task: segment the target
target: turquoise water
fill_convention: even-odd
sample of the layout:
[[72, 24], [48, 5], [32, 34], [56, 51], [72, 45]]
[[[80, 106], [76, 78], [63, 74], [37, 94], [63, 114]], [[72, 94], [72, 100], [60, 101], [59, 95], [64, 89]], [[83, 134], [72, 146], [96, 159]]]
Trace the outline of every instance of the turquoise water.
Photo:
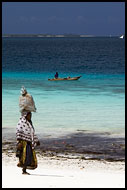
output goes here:
[[[3, 132], [6, 131], [15, 133], [16, 126], [20, 116], [18, 104], [20, 94], [20, 90], [23, 84], [27, 89], [27, 90], [34, 98], [37, 109], [37, 113], [33, 113], [32, 117], [33, 123], [37, 133], [42, 135], [46, 134], [50, 134], [53, 136], [78, 131], [85, 130], [89, 132], [109, 132], [116, 135], [124, 135], [125, 123], [125, 40], [115, 37], [110, 38], [106, 37], [80, 38], [28, 38], [30, 37], [22, 38], [9, 37], [11, 38], [2, 38], [2, 122]], [[59, 77], [76, 76], [83, 76], [77, 81], [48, 81], [48, 78], [53, 78], [56, 71], [59, 72]]]
[[[24, 85], [27, 89], [29, 93], [33, 96], [37, 108], [37, 112], [32, 114], [32, 119], [35, 129], [38, 134], [43, 134], [59, 135], [80, 130], [86, 130], [90, 132], [109, 132], [112, 134], [120, 135], [124, 135], [125, 121], [125, 93], [124, 95], [125, 76], [122, 74], [99, 74], [71, 73], [71, 76], [77, 76], [81, 74], [83, 76], [77, 81], [48, 81], [48, 78], [52, 78], [55, 74], [51, 72], [36, 73], [29, 72], [3, 72], [2, 77], [2, 127], [8, 131], [12, 131], [15, 132], [15, 129], [20, 116], [18, 104], [21, 86]], [[61, 72], [60, 75], [62, 77], [69, 76], [70, 73]]]

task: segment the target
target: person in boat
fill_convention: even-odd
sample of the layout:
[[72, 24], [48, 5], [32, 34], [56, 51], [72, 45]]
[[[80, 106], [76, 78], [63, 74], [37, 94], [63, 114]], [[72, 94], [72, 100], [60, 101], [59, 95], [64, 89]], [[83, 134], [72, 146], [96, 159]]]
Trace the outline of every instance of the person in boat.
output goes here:
[[[28, 174], [30, 173], [26, 172], [26, 169], [33, 169], [37, 168], [37, 159], [35, 151], [35, 147], [39, 145], [40, 145], [40, 143], [37, 136], [35, 134], [35, 130], [33, 126], [33, 124], [31, 120], [32, 116], [31, 110], [25, 110], [25, 106], [24, 108], [21, 112], [21, 116], [16, 128], [16, 138], [17, 142], [16, 149], [16, 157], [20, 158], [19, 159], [19, 164], [18, 162], [17, 166], [22, 168], [22, 174]], [[22, 95], [27, 94], [27, 92], [25, 88], [22, 88], [21, 91]], [[23, 103], [22, 106], [23, 108]], [[25, 105], [26, 107], [26, 104]]]
[[58, 77], [58, 72], [56, 72], [55, 77], [56, 80]]

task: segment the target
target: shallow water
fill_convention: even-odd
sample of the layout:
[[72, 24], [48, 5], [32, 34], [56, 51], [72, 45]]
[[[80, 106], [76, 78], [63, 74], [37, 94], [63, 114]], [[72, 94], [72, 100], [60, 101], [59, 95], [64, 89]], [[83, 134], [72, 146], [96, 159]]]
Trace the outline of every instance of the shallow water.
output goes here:
[[40, 76], [36, 74], [27, 73], [26, 75], [20, 73], [20, 77], [14, 75], [6, 77], [7, 73], [3, 73], [3, 79], [2, 102], [2, 110], [3, 108], [2, 117], [3, 127], [10, 128], [15, 130], [16, 125], [20, 116], [18, 104], [18, 100], [20, 93], [20, 88], [23, 84], [27, 88], [28, 92], [33, 96], [37, 108], [37, 112], [32, 114], [32, 118], [35, 128], [38, 133], [47, 133], [52, 134], [73, 132], [79, 129], [86, 130], [98, 131], [109, 132], [117, 134], [124, 134], [124, 120], [125, 116], [124, 111], [125, 107], [124, 96], [124, 77], [121, 75], [112, 75], [108, 76], [100, 75], [88, 75], [84, 74], [79, 81], [48, 81], [46, 75], [49, 76], [52, 74], [48, 73]]

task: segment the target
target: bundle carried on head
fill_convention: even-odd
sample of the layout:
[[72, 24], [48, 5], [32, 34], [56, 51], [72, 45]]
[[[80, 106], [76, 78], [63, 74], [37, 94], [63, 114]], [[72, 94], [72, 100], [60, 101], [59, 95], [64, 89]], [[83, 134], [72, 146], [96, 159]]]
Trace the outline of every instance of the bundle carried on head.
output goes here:
[[19, 105], [20, 111], [21, 113], [26, 111], [27, 112], [36, 112], [35, 102], [34, 102], [33, 98], [29, 93], [28, 95], [27, 91], [24, 86], [21, 88], [21, 95], [19, 99]]

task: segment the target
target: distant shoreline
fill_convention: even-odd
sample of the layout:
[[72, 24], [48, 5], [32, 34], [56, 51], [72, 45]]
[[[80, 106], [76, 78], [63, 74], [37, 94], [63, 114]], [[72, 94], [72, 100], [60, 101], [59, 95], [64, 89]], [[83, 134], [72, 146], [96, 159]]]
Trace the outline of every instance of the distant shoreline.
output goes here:
[[61, 34], [57, 35], [49, 34], [3, 34], [2, 37], [95, 37], [92, 35], [79, 35], [73, 34], [75, 35], [71, 34]]
[[89, 35], [85, 35], [81, 34], [83, 35], [73, 34], [59, 34], [55, 35], [51, 34], [3, 34], [2, 37], [71, 37], [75, 38], [80, 37], [119, 37], [117, 36], [99, 36]]

